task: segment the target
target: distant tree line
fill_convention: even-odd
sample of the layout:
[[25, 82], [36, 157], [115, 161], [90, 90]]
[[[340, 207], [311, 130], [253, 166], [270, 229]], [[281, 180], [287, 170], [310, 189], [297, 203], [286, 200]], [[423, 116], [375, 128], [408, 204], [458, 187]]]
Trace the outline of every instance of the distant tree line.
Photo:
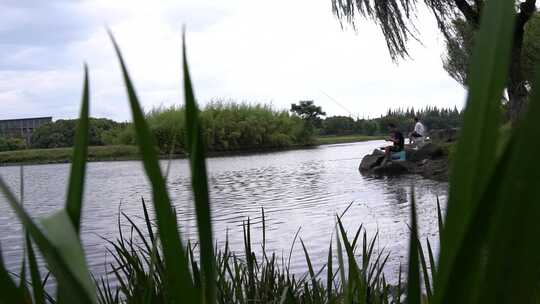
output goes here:
[[[321, 107], [315, 105], [313, 101], [302, 101], [291, 105], [290, 111], [276, 110], [270, 105], [215, 101], [206, 105], [200, 112], [204, 142], [208, 151], [229, 151], [286, 147], [313, 143], [316, 135], [381, 135], [387, 133], [387, 125], [391, 122], [404, 132], [412, 131], [414, 117], [419, 117], [428, 129], [454, 128], [459, 126], [462, 118], [462, 113], [456, 109], [429, 107], [419, 110], [413, 108], [390, 110], [380, 117], [372, 119], [364, 119], [341, 116], [334, 116], [321, 119], [325, 114]], [[146, 113], [146, 118], [161, 153], [182, 152], [185, 147], [184, 107], [156, 108]], [[136, 140], [132, 124], [126, 122], [122, 123], [103, 118], [90, 118], [90, 131], [89, 144], [93, 146], [112, 145], [134, 145]], [[40, 126], [32, 135], [30, 148], [57, 148], [73, 146], [77, 119], [63, 119]], [[18, 150], [28, 148], [23, 138], [0, 138], [0, 151]]]
[[[71, 147], [74, 143], [75, 132], [77, 123], [77, 119], [61, 119], [54, 122], [44, 124], [37, 128], [32, 134], [31, 143], [32, 148], [52, 148]], [[89, 145], [96, 146], [105, 145], [112, 141], [111, 136], [114, 136], [116, 130], [119, 130], [123, 128], [128, 124], [124, 123], [119, 123], [109, 119], [101, 118], [90, 118], [89, 125]]]
[[[298, 113], [295, 114], [285, 110], [275, 110], [270, 105], [215, 101], [205, 106], [199, 113], [202, 125], [203, 137], [208, 151], [227, 151], [286, 147], [312, 143], [315, 135], [313, 121], [320, 125], [320, 119], [315, 116], [304, 117]], [[160, 151], [164, 153], [175, 152], [182, 152], [185, 147], [184, 107], [172, 107], [166, 108], [156, 108], [146, 113], [146, 118]], [[28, 148], [53, 148], [72, 147], [78, 120], [74, 119], [62, 119], [41, 126], [34, 131], [31, 138], [31, 146], [27, 147], [24, 139], [16, 138], [0, 138], [0, 151], [18, 150]], [[120, 123], [109, 119], [99, 118], [90, 118], [90, 130], [89, 145], [93, 146], [114, 145], [134, 145], [136, 141], [132, 123]]]
[[455, 128], [459, 127], [462, 120], [462, 112], [456, 108], [452, 109], [440, 108], [432, 106], [419, 110], [413, 108], [403, 109], [388, 110], [386, 114], [374, 119], [363, 119], [344, 116], [336, 116], [328, 117], [322, 121], [322, 127], [320, 130], [320, 135], [348, 135], [352, 134], [369, 135], [381, 135], [387, 133], [387, 124], [394, 123], [403, 132], [411, 132], [414, 126], [414, 117], [418, 117], [428, 129], [438, 129]]
[[[61, 119], [54, 122], [44, 124], [34, 130], [31, 137], [30, 146], [28, 146], [24, 138], [0, 136], [0, 152], [6, 151], [19, 150], [27, 148], [56, 148], [69, 147], [73, 146], [76, 127], [77, 119]], [[115, 132], [126, 127], [128, 123], [119, 123], [109, 119], [101, 118], [90, 118], [89, 127], [89, 144], [95, 146], [106, 145], [113, 141], [111, 138], [115, 136]]]
[[[202, 126], [203, 139], [208, 151], [227, 151], [285, 147], [310, 143], [313, 139], [312, 134], [306, 133], [304, 121], [298, 116], [292, 115], [287, 111], [277, 110], [268, 105], [230, 102], [214, 101], [205, 106], [199, 114]], [[167, 153], [171, 151], [180, 152], [185, 148], [185, 111], [183, 107], [156, 108], [147, 114], [147, 120], [160, 151]], [[112, 144], [135, 144], [134, 131], [130, 125], [116, 135], [116, 139]]]

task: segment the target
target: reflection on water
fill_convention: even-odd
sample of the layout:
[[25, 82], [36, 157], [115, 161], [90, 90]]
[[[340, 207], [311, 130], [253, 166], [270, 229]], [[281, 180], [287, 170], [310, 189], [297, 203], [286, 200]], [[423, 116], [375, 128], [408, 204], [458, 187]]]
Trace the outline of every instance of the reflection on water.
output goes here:
[[[445, 201], [448, 184], [411, 176], [378, 179], [361, 176], [357, 170], [361, 157], [382, 144], [378, 141], [359, 143], [323, 146], [311, 149], [208, 159], [213, 224], [216, 239], [222, 244], [228, 229], [230, 245], [240, 251], [243, 243], [241, 224], [249, 217], [253, 223], [252, 240], [255, 248], [260, 248], [261, 236], [261, 207], [265, 210], [267, 233], [267, 249], [287, 255], [296, 230], [301, 227], [300, 236], [306, 244], [315, 266], [320, 267], [325, 262], [329, 243], [333, 231], [336, 212], [340, 213], [352, 202], [343, 222], [351, 233], [362, 223], [373, 236], [378, 229], [381, 235], [376, 248], [391, 251], [387, 276], [395, 279], [398, 265], [406, 262], [408, 239], [409, 206], [411, 186], [415, 188], [421, 238], [437, 236], [436, 195]], [[117, 221], [118, 209], [132, 216], [136, 222], [142, 222], [141, 197], [151, 201], [148, 183], [139, 161], [88, 163], [82, 230], [82, 237], [90, 265], [97, 275], [103, 274], [105, 262], [111, 259], [106, 255], [104, 238], [112, 240], [118, 236]], [[25, 166], [25, 207], [35, 218], [47, 215], [61, 207], [64, 203], [69, 165], [64, 164]], [[169, 192], [178, 213], [181, 232], [185, 238], [196, 238], [195, 212], [189, 188], [189, 166], [186, 160], [173, 160], [168, 178]], [[16, 270], [20, 262], [22, 229], [4, 200], [0, 196], [0, 241], [8, 269]], [[19, 169], [15, 167], [1, 167], [0, 173], [15, 191], [19, 188]], [[303, 253], [296, 249], [291, 260], [292, 269], [300, 272], [306, 269]]]

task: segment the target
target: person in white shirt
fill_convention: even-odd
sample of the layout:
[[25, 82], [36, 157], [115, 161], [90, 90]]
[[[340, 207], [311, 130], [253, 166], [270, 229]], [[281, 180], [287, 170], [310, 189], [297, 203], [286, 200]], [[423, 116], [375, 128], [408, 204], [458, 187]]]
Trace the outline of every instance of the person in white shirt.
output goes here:
[[423, 144], [425, 135], [425, 128], [423, 124], [420, 121], [418, 117], [414, 118], [415, 123], [414, 130], [409, 136], [409, 141], [410, 143], [414, 143], [418, 146]]

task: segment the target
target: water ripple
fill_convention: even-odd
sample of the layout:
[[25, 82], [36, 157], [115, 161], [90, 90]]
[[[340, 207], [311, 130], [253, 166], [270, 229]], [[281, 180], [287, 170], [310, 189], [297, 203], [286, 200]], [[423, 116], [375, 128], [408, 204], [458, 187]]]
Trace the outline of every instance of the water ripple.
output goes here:
[[[219, 244], [223, 244], [228, 229], [230, 246], [243, 253], [242, 223], [251, 218], [253, 248], [259, 250], [262, 240], [261, 207], [265, 210], [268, 249], [287, 255], [297, 229], [302, 226], [300, 235], [306, 244], [315, 267], [319, 268], [325, 263], [330, 239], [333, 232], [335, 215], [342, 212], [350, 202], [354, 203], [343, 219], [351, 234], [362, 222], [372, 236], [377, 230], [381, 232], [376, 250], [384, 248], [392, 253], [386, 275], [390, 280], [395, 279], [400, 262], [405, 265], [408, 245], [409, 198], [411, 184], [416, 187], [420, 233], [422, 238], [437, 236], [436, 195], [445, 201], [447, 184], [428, 180], [415, 176], [379, 179], [362, 177], [357, 170], [361, 157], [382, 144], [375, 142], [323, 146], [313, 149], [208, 159], [210, 193], [215, 236]], [[82, 238], [89, 264], [97, 277], [105, 275], [105, 264], [113, 260], [106, 252], [107, 240], [114, 240], [119, 237], [117, 224], [119, 208], [137, 223], [143, 224], [141, 204], [142, 196], [151, 207], [151, 193], [141, 163], [134, 161], [120, 162], [95, 162], [88, 165], [82, 228]], [[25, 166], [25, 207], [33, 217], [43, 217], [62, 207], [64, 203], [69, 164]], [[174, 160], [168, 177], [169, 193], [176, 209], [183, 238], [197, 239], [197, 230], [190, 186], [189, 164], [184, 160]], [[22, 229], [3, 197], [0, 197], [0, 240], [6, 265], [12, 271], [17, 272], [20, 265], [22, 246]], [[19, 169], [14, 167], [0, 167], [0, 173], [13, 190], [19, 189]], [[295, 250], [291, 258], [292, 269], [301, 275], [305, 270], [305, 259], [301, 250]]]

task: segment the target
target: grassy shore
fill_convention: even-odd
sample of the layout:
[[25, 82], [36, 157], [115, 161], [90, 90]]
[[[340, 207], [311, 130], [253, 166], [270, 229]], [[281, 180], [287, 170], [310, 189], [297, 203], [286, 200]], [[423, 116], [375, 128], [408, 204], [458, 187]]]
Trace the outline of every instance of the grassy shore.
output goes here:
[[[0, 165], [19, 164], [34, 164], [63, 163], [70, 162], [72, 155], [72, 148], [52, 148], [50, 149], [32, 149], [12, 151], [0, 152]], [[110, 146], [93, 146], [89, 147], [88, 156], [88, 161], [100, 161], [129, 160], [140, 159], [140, 155], [137, 147], [130, 145], [112, 145]], [[382, 138], [375, 136], [351, 135], [349, 136], [325, 136], [317, 137], [315, 143], [317, 145], [332, 144], [373, 140]], [[248, 152], [251, 153], [273, 151], [273, 150], [264, 149], [262, 150], [238, 151], [228, 151], [209, 153], [212, 156], [218, 156]], [[172, 156], [176, 158], [182, 158], [186, 155], [179, 154]], [[291, 149], [297, 149], [304, 148], [307, 146], [295, 146]], [[161, 158], [167, 158], [171, 156], [167, 154], [162, 154]]]
[[[57, 163], [70, 162], [72, 157], [73, 152], [73, 148], [52, 148], [50, 149], [34, 149], [0, 152], [0, 165], [13, 164], [36, 164]], [[122, 160], [137, 159], [139, 158], [138, 146], [120, 145], [115, 145], [113, 146], [91, 146], [88, 150], [88, 161]]]

